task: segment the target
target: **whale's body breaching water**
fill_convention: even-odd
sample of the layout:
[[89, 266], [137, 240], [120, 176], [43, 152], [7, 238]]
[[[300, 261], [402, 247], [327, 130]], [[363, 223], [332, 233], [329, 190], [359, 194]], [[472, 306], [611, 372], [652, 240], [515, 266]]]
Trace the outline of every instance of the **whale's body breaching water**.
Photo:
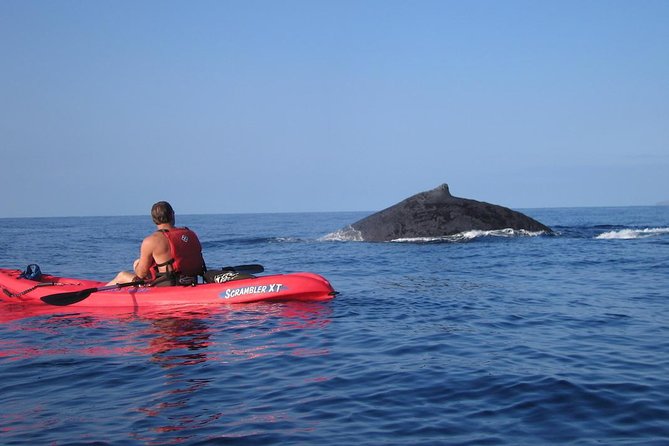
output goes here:
[[443, 238], [473, 231], [498, 231], [502, 230], [525, 231], [529, 233], [553, 233], [550, 228], [535, 220], [519, 212], [500, 206], [474, 200], [455, 197], [451, 195], [447, 184], [443, 184], [435, 189], [414, 195], [388, 208], [360, 220], [330, 235], [330, 239], [365, 241], [402, 241]]

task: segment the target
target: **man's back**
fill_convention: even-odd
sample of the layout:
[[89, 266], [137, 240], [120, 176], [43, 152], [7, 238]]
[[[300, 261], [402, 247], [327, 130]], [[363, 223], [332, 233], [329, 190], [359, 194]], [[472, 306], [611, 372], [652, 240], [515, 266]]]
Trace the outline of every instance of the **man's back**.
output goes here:
[[[147, 249], [151, 254], [153, 261], [153, 263], [159, 265], [167, 262], [171, 260], [172, 256], [169, 242], [163, 233], [157, 231], [146, 237], [142, 243], [142, 250], [144, 249], [144, 245], [146, 242]], [[165, 272], [167, 267], [163, 266], [159, 268], [159, 272]], [[151, 267], [152, 265], [147, 266]]]

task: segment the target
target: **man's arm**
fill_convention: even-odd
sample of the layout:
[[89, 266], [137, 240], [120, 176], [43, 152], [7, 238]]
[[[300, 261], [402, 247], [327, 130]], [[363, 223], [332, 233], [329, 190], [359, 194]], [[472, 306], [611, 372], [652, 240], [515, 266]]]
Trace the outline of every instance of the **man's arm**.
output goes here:
[[149, 277], [150, 273], [150, 268], [154, 262], [153, 261], [154, 242], [152, 237], [150, 236], [143, 240], [140, 250], [140, 256], [137, 263], [135, 267], [135, 273], [138, 278], [143, 279]]

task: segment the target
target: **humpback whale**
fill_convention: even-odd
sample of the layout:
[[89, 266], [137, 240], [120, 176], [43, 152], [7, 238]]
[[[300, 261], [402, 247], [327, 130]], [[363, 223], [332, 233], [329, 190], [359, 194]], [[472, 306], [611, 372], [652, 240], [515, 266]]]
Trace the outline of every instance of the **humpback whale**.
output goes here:
[[474, 230], [488, 231], [509, 229], [519, 231], [553, 233], [550, 228], [535, 220], [519, 212], [500, 206], [484, 202], [451, 196], [448, 184], [444, 184], [432, 190], [416, 194], [388, 208], [366, 217], [336, 232], [341, 238], [365, 241], [388, 241], [404, 239], [439, 238], [463, 233]]

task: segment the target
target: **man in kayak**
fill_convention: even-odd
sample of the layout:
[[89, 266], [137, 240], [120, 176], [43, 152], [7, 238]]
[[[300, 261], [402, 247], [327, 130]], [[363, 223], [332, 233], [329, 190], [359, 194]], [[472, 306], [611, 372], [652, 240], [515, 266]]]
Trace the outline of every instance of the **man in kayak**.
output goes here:
[[205, 265], [201, 251], [201, 245], [197, 236], [193, 231], [185, 227], [181, 228], [175, 226], [175, 215], [173, 209], [167, 201], [161, 201], [154, 204], [151, 211], [152, 218], [158, 230], [141, 241], [140, 256], [133, 264], [134, 271], [121, 271], [108, 285], [143, 280], [153, 286], [187, 285], [197, 282], [197, 276], [205, 273]]

